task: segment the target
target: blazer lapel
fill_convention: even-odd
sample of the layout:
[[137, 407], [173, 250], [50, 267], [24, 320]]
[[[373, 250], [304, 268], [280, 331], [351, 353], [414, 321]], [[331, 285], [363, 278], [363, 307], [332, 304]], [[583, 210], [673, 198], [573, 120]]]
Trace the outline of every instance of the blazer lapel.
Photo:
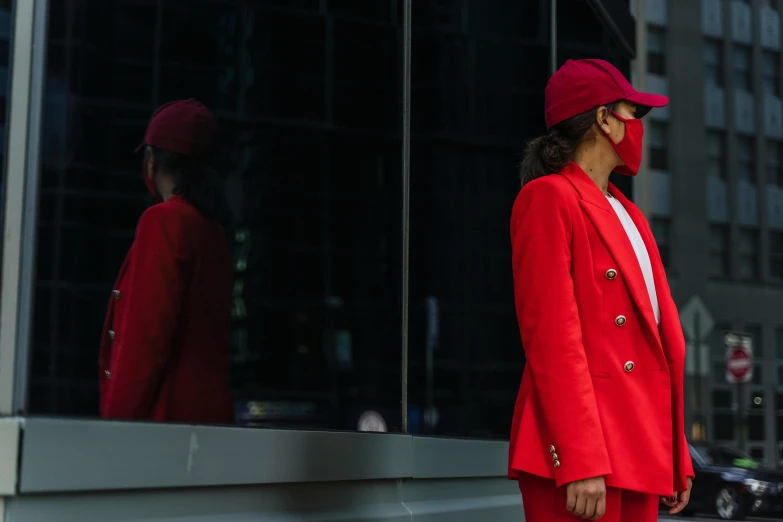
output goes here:
[[[617, 191], [619, 195], [617, 197], [625, 206], [638, 229], [647, 249], [650, 258], [661, 317], [659, 330], [664, 350], [668, 347], [677, 345], [677, 339], [682, 339], [681, 324], [677, 307], [671, 295], [665, 270], [658, 251], [655, 239], [645, 217], [640, 210]], [[666, 353], [667, 362], [677, 363], [673, 354]]]
[[[562, 172], [571, 182], [579, 193], [582, 199], [580, 203], [584, 211], [595, 227], [615, 262], [647, 329], [655, 343], [662, 349], [660, 336], [649, 295], [639, 263], [632, 245], [619, 218], [606, 197], [592, 180], [579, 166], [572, 162]], [[629, 201], [611, 184], [608, 191], [628, 209]]]

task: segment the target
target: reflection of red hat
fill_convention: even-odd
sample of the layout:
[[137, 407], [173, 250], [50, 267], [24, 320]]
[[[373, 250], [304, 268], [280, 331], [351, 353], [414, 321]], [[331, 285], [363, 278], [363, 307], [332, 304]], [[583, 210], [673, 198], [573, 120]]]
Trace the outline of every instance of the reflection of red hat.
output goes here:
[[218, 124], [212, 113], [202, 104], [194, 99], [169, 102], [157, 109], [153, 114], [148, 125], [144, 140], [137, 148], [136, 153], [145, 145], [187, 156], [202, 159], [207, 157], [214, 151], [218, 136]]
[[596, 59], [583, 59], [581, 60], [568, 60], [548, 81], [545, 92], [545, 116], [547, 128], [551, 128], [558, 123], [602, 105], [624, 100], [639, 105], [635, 115], [640, 118], [653, 107], [663, 107], [669, 103], [666, 96], [638, 92], [616, 68], [607, 61]]

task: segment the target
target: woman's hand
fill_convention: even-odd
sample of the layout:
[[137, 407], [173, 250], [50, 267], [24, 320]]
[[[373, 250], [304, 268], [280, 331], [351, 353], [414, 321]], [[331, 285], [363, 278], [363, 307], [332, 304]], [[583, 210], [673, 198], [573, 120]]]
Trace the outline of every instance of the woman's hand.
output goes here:
[[690, 498], [692, 487], [692, 478], [688, 477], [687, 480], [687, 490], [682, 492], [677, 492], [673, 497], [661, 497], [661, 501], [670, 508], [669, 514], [675, 514], [679, 513], [688, 505]]
[[604, 516], [606, 508], [606, 491], [605, 482], [603, 477], [598, 477], [572, 482], [567, 485], [567, 510], [575, 515], [587, 520], [598, 520]]

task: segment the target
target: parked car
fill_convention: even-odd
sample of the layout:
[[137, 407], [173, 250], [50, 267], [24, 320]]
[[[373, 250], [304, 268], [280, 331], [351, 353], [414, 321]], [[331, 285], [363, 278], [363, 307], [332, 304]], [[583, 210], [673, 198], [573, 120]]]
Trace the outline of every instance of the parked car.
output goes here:
[[780, 515], [783, 511], [783, 473], [765, 468], [746, 453], [734, 447], [701, 443], [690, 444], [690, 452], [697, 477], [694, 482], [690, 503], [683, 515], [687, 516], [697, 513], [717, 514], [722, 520], [742, 520], [746, 516], [759, 516]]

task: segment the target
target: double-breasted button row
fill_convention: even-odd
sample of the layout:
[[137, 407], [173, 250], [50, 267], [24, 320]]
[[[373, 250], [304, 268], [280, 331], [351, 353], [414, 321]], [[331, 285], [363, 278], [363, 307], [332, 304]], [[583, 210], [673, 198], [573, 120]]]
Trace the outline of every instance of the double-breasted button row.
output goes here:
[[112, 297], [116, 300], [117, 300], [121, 299], [122, 295], [121, 291], [120, 291], [116, 289], [112, 291]]
[[615, 322], [616, 326], [621, 327], [625, 325], [627, 321], [626, 317], [622, 315], [620, 315], [616, 317]]
[[113, 340], [116, 338], [116, 334], [114, 330], [109, 330], [108, 333], [109, 338], [112, 340]]
[[635, 366], [634, 362], [633, 361], [629, 361], [625, 363], [624, 367], [624, 371], [628, 373], [632, 372], [634, 370]]
[[107, 379], [111, 379], [112, 374], [111, 373], [109, 370], [105, 370], [104, 372], [105, 376]]
[[559, 458], [556, 452], [556, 449], [554, 445], [551, 445], [549, 449], [553, 462], [553, 464], [555, 468], [559, 468], [561, 465]]
[[612, 280], [616, 279], [616, 278], [618, 274], [617, 270], [613, 268], [611, 268], [607, 270], [606, 269], [605, 276], [607, 279]]

